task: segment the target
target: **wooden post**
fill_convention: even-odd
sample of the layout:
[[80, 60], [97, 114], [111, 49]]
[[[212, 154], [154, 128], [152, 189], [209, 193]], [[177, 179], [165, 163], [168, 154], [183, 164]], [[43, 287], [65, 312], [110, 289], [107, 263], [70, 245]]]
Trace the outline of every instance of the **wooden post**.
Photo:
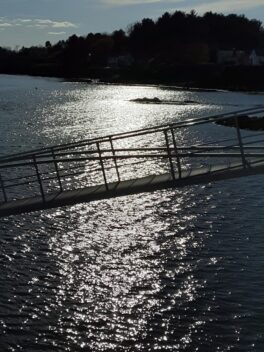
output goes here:
[[99, 142], [96, 142], [98, 152], [101, 166], [102, 171], [105, 184], [106, 189], [109, 190], [107, 182], [106, 174], [105, 172], [104, 165], [102, 157], [102, 152], [101, 154], [100, 146]]
[[63, 189], [60, 176], [59, 171], [58, 165], [58, 161], [56, 161], [56, 156], [54, 150], [54, 148], [51, 148], [52, 155], [54, 163], [55, 168], [58, 181], [61, 193], [62, 191], [63, 193]]
[[3, 195], [5, 203], [6, 201], [7, 203], [7, 198], [6, 191], [4, 185], [4, 181], [0, 173], [0, 182]]
[[113, 143], [112, 138], [110, 135], [109, 139], [111, 147], [111, 150], [114, 157], [114, 162], [117, 176], [118, 180], [119, 183], [120, 181], [120, 175], [119, 173], [117, 161], [115, 157], [116, 153], [115, 152]]
[[173, 128], [170, 129], [171, 131], [173, 142], [174, 148], [177, 162], [177, 166], [179, 175], [179, 179], [181, 179], [182, 175], [181, 165], [180, 158], [178, 152], [175, 136]]
[[43, 202], [44, 204], [45, 202], [45, 196], [43, 187], [40, 174], [38, 169], [37, 160], [36, 162], [36, 157], [34, 154], [32, 157], [34, 165], [36, 172], [37, 177], [39, 185], [42, 198]]
[[237, 134], [239, 144], [241, 155], [242, 163], [244, 168], [248, 167], [247, 166], [247, 162], [245, 157], [243, 143], [241, 135], [240, 130], [239, 124], [238, 117], [235, 117], [235, 122]]
[[164, 132], [166, 143], [167, 151], [170, 164], [171, 174], [173, 180], [175, 180], [175, 176], [173, 164], [170, 148], [169, 143], [168, 135], [168, 131], [166, 130], [164, 130]]

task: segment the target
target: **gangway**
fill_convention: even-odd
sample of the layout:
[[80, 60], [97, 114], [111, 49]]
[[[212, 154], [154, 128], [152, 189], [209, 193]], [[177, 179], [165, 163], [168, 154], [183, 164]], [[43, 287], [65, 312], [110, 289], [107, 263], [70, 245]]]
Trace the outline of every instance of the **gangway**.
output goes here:
[[[263, 131], [242, 136], [238, 120], [246, 115], [257, 116], [264, 112], [263, 105], [233, 112], [185, 120], [180, 122], [152, 127], [65, 144], [47, 147], [0, 157], [0, 190], [1, 194], [0, 213], [1, 217], [97, 200], [144, 192], [151, 192], [160, 189], [205, 183], [226, 179], [252, 175], [264, 172], [264, 146]], [[181, 137], [197, 126], [216, 123], [228, 119], [234, 119], [234, 137], [215, 140], [203, 144], [185, 145]]]

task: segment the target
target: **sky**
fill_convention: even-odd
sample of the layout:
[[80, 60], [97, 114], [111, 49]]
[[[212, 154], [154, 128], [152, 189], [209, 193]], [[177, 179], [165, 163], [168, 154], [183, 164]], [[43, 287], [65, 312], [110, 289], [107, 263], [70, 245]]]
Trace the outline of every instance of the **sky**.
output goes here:
[[233, 13], [240, 14], [244, 14], [249, 18], [256, 18], [264, 23], [264, 0], [0, 0], [0, 46], [18, 49], [23, 46], [40, 45], [44, 45], [46, 41], [55, 43], [63, 39], [67, 39], [71, 34], [86, 35], [91, 32], [110, 33], [117, 29], [122, 29], [127, 30], [130, 25], [144, 18], [149, 18], [156, 19], [166, 11], [171, 12], [178, 10], [187, 11], [194, 9], [197, 13], [202, 14], [208, 11], [218, 12], [226, 14]]

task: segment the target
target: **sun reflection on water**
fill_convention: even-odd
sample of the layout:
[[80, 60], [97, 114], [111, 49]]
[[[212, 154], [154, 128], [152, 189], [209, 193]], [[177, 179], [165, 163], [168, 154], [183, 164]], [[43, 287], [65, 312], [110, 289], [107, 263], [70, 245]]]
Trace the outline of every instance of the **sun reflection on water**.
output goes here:
[[[81, 205], [73, 206], [68, 214], [69, 219], [64, 218], [63, 211], [56, 211], [56, 218], [69, 225], [68, 232], [63, 231], [49, 240], [50, 250], [56, 258], [59, 282], [57, 286], [56, 303], [57, 307], [70, 307], [74, 305], [74, 309], [63, 309], [63, 313], [59, 321], [63, 333], [67, 338], [69, 344], [77, 344], [80, 335], [74, 328], [68, 329], [66, 322], [70, 321], [87, 333], [82, 338], [83, 348], [88, 347], [98, 350], [113, 350], [121, 344], [143, 341], [151, 331], [150, 322], [156, 314], [167, 315], [184, 303], [195, 301], [197, 289], [203, 285], [194, 277], [192, 264], [188, 258], [191, 248], [199, 249], [199, 244], [192, 241], [195, 236], [189, 229], [187, 218], [180, 216], [189, 201], [179, 193], [174, 207], [166, 210], [166, 205], [172, 197], [167, 192], [160, 192], [147, 201], [140, 196], [135, 196], [116, 201], [97, 202], [93, 206]], [[163, 321], [164, 334], [158, 340], [169, 343], [167, 325]], [[172, 213], [178, 215], [178, 223], [172, 230], [169, 219]], [[193, 224], [196, 219], [194, 215], [189, 216]], [[168, 285], [174, 290], [168, 291]], [[110, 340], [115, 341], [111, 345]]]
[[[259, 177], [254, 183], [245, 180], [210, 186], [197, 186], [186, 189], [158, 191], [152, 194], [139, 195], [46, 211], [1, 220], [0, 289], [0, 349], [4, 351], [132, 351], [218, 351], [239, 350], [245, 352], [253, 351], [263, 338], [263, 327], [260, 322], [263, 311], [263, 284], [261, 277], [263, 258], [263, 217], [259, 210], [263, 208], [263, 197], [259, 191], [262, 181]], [[223, 111], [242, 99], [234, 93], [204, 94], [196, 92], [182, 92], [154, 87], [89, 86], [75, 83], [52, 83], [47, 87], [40, 79], [36, 81], [40, 86], [37, 91], [31, 87], [26, 93], [16, 95], [16, 101], [8, 94], [6, 104], [1, 101], [3, 125], [0, 136], [6, 145], [6, 151], [18, 151], [22, 148], [80, 140], [85, 138], [178, 121], [185, 117]], [[144, 105], [129, 101], [139, 97], [196, 101], [200, 104], [178, 105]], [[201, 129], [177, 133], [177, 141], [181, 145], [206, 141], [209, 132]], [[146, 173], [157, 173], [164, 169], [162, 162], [145, 164]], [[141, 171], [141, 165], [134, 165], [132, 171], [122, 170], [131, 178]], [[81, 182], [88, 182], [89, 168], [85, 165], [86, 177]], [[119, 146], [130, 147], [135, 141], [131, 140]], [[212, 133], [227, 133], [222, 130], [211, 128]], [[151, 141], [137, 142], [145, 147]], [[157, 147], [164, 143], [157, 138]], [[261, 98], [251, 97], [254, 101]], [[24, 111], [22, 120], [20, 111]], [[109, 170], [108, 177], [113, 176]]]

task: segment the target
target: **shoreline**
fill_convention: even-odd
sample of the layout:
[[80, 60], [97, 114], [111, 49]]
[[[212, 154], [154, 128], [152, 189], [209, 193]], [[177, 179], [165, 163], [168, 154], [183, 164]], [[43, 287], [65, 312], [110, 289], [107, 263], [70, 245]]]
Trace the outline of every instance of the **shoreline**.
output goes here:
[[[186, 86], [182, 86], [175, 84], [176, 85], [171, 84], [157, 83], [148, 83], [134, 82], [136, 83], [130, 82], [115, 82], [100, 80], [95, 80], [84, 78], [61, 78], [66, 82], [86, 83], [89, 84], [100, 84], [104, 85], [121, 86], [142, 87], [149, 87], [165, 89], [169, 89], [181, 91], [200, 92], [228, 92], [229, 90], [220, 89], [214, 88], [207, 88], [191, 87], [187, 88]], [[40, 76], [38, 77], [42, 77], [44, 76]], [[52, 77], [55, 78], [57, 77]], [[264, 95], [264, 90], [263, 93]]]
[[179, 91], [202, 92], [211, 93], [215, 93], [217, 92], [222, 93], [231, 92], [244, 93], [254, 95], [264, 95], [264, 89], [253, 89], [237, 88], [235, 89], [219, 87], [205, 87], [194, 85], [190, 85], [186, 86], [186, 84], [180, 85], [178, 82], [167, 84], [163, 82], [154, 82], [152, 83], [148, 82], [124, 80], [108, 80], [100, 78], [81, 77], [71, 76], [73, 77], [58, 75], [35, 74], [25, 73], [12, 73], [0, 72], [0, 75], [13, 76], [21, 76], [36, 77], [50, 79], [56, 79], [60, 80], [64, 82], [80, 83], [104, 85], [120, 86], [143, 87], [149, 87], [165, 89], [169, 89]]

